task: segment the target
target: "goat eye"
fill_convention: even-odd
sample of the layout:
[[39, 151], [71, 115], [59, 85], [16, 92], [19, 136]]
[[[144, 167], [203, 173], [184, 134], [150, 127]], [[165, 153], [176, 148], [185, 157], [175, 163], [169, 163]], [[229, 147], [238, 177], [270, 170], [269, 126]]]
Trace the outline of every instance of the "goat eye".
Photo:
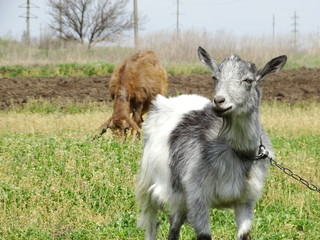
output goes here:
[[212, 79], [215, 81], [217, 81], [217, 78], [214, 76], [212, 76]]
[[249, 84], [252, 84], [253, 80], [251, 79], [244, 79], [243, 81]]

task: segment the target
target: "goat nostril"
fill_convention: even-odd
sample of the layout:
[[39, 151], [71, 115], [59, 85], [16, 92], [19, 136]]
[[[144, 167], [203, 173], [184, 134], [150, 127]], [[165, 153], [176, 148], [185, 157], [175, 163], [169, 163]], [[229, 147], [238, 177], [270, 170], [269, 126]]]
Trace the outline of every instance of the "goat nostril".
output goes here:
[[217, 104], [221, 104], [225, 102], [225, 98], [221, 96], [215, 96], [214, 99], [214, 103]]

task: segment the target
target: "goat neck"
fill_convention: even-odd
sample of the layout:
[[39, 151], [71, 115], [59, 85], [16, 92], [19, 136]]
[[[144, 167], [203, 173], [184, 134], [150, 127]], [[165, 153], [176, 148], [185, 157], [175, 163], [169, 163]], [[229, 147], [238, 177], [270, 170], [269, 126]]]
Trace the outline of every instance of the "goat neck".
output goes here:
[[121, 89], [117, 95], [116, 95], [114, 103], [114, 112], [113, 114], [114, 116], [123, 117], [121, 118], [130, 116], [130, 102], [128, 99], [128, 97], [126, 91], [123, 89]]
[[259, 109], [258, 107], [248, 113], [243, 113], [239, 115], [233, 116], [229, 116], [223, 117], [223, 123], [218, 136], [224, 138], [235, 151], [242, 155], [249, 156], [255, 155], [257, 152], [260, 140], [261, 132], [261, 125], [260, 120]]

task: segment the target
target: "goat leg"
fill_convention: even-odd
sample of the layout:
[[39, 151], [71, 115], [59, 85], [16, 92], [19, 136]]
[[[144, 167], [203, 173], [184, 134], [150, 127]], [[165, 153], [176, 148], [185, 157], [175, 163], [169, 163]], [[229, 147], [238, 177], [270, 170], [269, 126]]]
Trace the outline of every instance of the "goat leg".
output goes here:
[[241, 240], [251, 240], [250, 233], [249, 232], [241, 236]]
[[253, 213], [254, 206], [254, 202], [250, 202], [236, 206], [235, 207], [235, 214], [238, 231], [237, 238], [239, 240], [250, 240], [250, 234], [249, 234], [251, 229], [253, 216], [254, 212]]
[[107, 130], [109, 127], [109, 125], [112, 119], [112, 117], [110, 118], [103, 124], [98, 128], [102, 129], [100, 133], [94, 136], [93, 140], [100, 138]]
[[178, 240], [180, 235], [180, 230], [182, 225], [185, 221], [186, 219], [186, 215], [183, 213], [182, 213], [179, 212], [174, 214], [169, 217], [170, 223], [170, 228], [169, 233], [168, 240]]
[[93, 139], [94, 140], [95, 140], [101, 137], [107, 130], [107, 128], [103, 128], [100, 133], [95, 135]]
[[143, 110], [143, 103], [141, 102], [137, 102], [135, 105], [135, 109], [132, 116], [133, 121], [137, 124], [140, 129], [142, 126], [141, 122], [142, 123], [143, 122], [142, 118]]
[[128, 121], [131, 127], [131, 130], [132, 140], [134, 140], [136, 133], [140, 139], [140, 133], [141, 129], [140, 128], [134, 120], [130, 119], [128, 119]]
[[205, 198], [201, 196], [201, 193], [200, 193], [195, 189], [189, 192], [195, 193], [189, 195], [187, 201], [188, 215], [187, 217], [190, 224], [195, 230], [197, 236], [197, 240], [211, 240], [211, 236], [209, 218], [209, 208], [207, 205]]

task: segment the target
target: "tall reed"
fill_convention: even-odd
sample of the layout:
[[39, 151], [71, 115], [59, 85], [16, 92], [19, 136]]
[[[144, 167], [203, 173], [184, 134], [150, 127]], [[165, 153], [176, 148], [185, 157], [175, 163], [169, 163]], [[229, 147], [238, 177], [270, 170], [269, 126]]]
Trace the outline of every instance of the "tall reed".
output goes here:
[[[289, 35], [278, 35], [274, 38], [270, 35], [252, 35], [240, 36], [221, 30], [214, 32], [210, 32], [193, 29], [181, 32], [178, 37], [174, 31], [163, 30], [142, 35], [140, 39], [140, 48], [152, 50], [156, 52], [160, 57], [165, 66], [176, 64], [184, 64], [195, 65], [199, 64], [197, 57], [196, 50], [198, 46], [203, 46], [219, 61], [234, 53], [249, 61], [257, 63], [259, 66], [265, 64], [266, 61], [275, 56], [285, 54], [289, 56], [289, 62], [293, 62], [291, 66], [296, 67], [306, 66], [307, 67], [316, 67], [320, 65], [320, 40], [318, 36], [312, 34], [299, 36], [296, 49], [294, 47], [293, 38]], [[15, 41], [7, 37], [2, 37], [0, 40], [0, 65], [13, 65], [17, 64], [24, 65], [46, 64], [65, 63], [75, 62], [79, 63], [98, 62], [111, 62], [116, 63], [120, 62], [125, 58], [131, 55], [136, 51], [132, 45], [132, 39], [128, 37], [117, 43], [95, 46], [88, 49], [88, 47], [74, 42], [68, 42], [61, 45], [54, 39], [43, 39], [36, 41], [30, 45]]]

